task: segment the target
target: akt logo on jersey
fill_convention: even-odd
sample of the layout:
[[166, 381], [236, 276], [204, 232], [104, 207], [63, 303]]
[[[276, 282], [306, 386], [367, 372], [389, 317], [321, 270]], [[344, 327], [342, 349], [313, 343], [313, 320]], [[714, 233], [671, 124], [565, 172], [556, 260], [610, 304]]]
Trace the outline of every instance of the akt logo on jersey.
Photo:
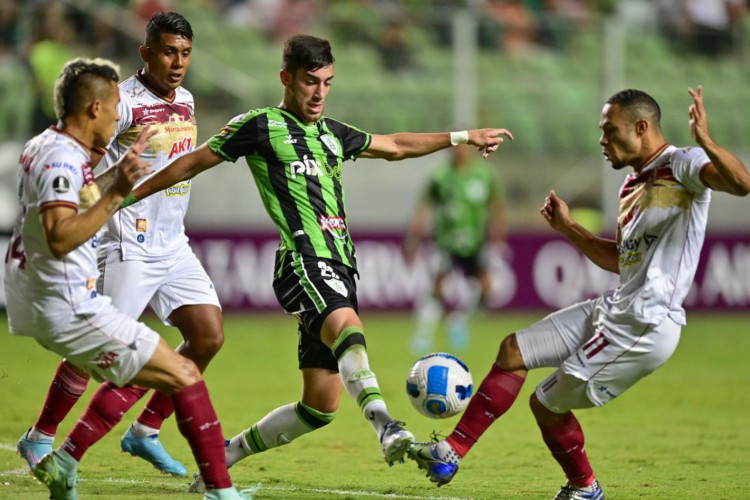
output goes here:
[[307, 176], [318, 176], [322, 175], [322, 171], [319, 165], [315, 159], [311, 159], [306, 155], [304, 155], [302, 161], [294, 161], [289, 166], [289, 170], [291, 179], [296, 179], [297, 175], [299, 174]]
[[192, 150], [192, 138], [188, 137], [174, 143], [173, 144], [168, 158], [170, 159], [174, 156], [189, 152]]
[[147, 230], [147, 219], [143, 219], [139, 218], [137, 219], [136, 220], [136, 232], [146, 232]]

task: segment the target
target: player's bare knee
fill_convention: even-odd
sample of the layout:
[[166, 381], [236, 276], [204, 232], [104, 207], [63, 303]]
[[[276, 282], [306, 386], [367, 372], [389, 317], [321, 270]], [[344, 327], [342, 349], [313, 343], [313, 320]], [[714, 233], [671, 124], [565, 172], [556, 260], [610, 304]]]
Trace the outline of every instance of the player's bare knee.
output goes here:
[[536, 393], [532, 393], [529, 400], [529, 405], [538, 425], [543, 426], [551, 425], [557, 422], [564, 417], [565, 414], [554, 413], [542, 404], [537, 397]]
[[197, 355], [203, 358], [211, 359], [217, 354], [224, 344], [224, 336], [223, 331], [220, 327], [219, 329], [211, 329], [206, 331], [205, 334], [196, 339], [193, 340], [194, 349]]
[[201, 381], [202, 377], [201, 373], [197, 366], [193, 361], [182, 356], [177, 356], [181, 359], [175, 361], [171, 391], [173, 392], [177, 392], [183, 389]]
[[497, 360], [498, 365], [504, 370], [513, 371], [525, 369], [525, 365], [519, 349], [515, 333], [513, 333], [504, 338], [500, 345]]

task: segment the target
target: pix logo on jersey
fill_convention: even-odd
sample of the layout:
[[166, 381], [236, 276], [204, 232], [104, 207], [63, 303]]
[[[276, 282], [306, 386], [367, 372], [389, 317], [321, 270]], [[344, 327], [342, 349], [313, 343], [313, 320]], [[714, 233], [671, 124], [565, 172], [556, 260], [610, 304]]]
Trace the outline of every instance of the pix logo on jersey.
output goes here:
[[147, 219], [139, 218], [137, 219], [136, 220], [136, 232], [146, 232], [147, 230]]

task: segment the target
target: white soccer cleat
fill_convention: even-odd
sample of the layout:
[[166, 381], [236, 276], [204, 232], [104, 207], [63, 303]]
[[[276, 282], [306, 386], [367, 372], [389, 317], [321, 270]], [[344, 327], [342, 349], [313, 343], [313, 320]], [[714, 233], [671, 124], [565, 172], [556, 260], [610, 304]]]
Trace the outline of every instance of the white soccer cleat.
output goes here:
[[568, 483], [561, 488], [552, 500], [604, 500], [604, 496], [603, 491], [599, 483], [595, 480], [590, 486], [584, 487], [576, 487]]
[[391, 466], [397, 461], [404, 464], [404, 457], [408, 450], [415, 441], [414, 435], [409, 431], [403, 428], [404, 422], [394, 420], [386, 424], [383, 432], [380, 438], [384, 459]]

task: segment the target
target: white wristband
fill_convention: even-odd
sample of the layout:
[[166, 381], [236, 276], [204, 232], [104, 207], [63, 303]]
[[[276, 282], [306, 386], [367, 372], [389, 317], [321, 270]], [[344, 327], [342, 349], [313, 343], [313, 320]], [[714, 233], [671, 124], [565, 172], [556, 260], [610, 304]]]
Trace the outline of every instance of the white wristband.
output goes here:
[[466, 129], [465, 131], [450, 132], [450, 142], [452, 146], [455, 146], [468, 143], [469, 137], [469, 133]]

